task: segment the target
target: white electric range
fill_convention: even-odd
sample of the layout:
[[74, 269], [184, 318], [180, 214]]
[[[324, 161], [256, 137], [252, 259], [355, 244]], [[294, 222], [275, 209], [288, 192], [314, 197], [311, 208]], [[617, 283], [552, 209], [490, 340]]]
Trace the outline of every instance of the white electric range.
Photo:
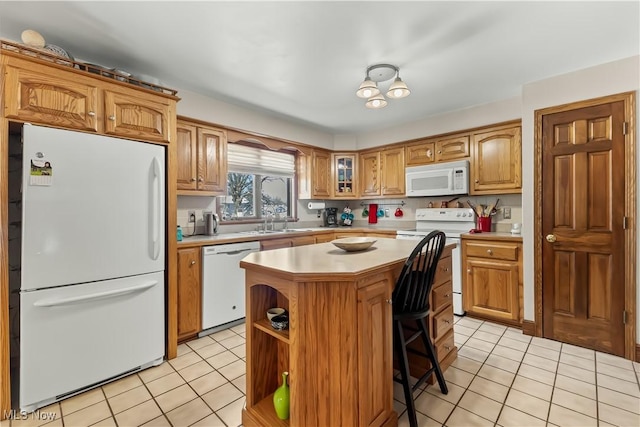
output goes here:
[[464, 315], [462, 300], [462, 271], [460, 249], [460, 235], [469, 231], [475, 227], [475, 216], [473, 210], [469, 208], [426, 208], [424, 209], [416, 209], [416, 229], [412, 230], [401, 230], [397, 231], [397, 239], [420, 240], [429, 234], [432, 230], [438, 230], [444, 232], [447, 238], [446, 244], [454, 243], [458, 246], [452, 251], [452, 265], [453, 309], [455, 314], [460, 315]]

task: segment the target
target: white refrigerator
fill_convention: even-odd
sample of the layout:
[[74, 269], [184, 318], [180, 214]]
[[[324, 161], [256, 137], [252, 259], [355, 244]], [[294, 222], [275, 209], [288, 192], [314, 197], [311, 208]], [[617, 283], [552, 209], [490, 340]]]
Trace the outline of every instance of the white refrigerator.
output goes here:
[[20, 310], [20, 356], [19, 403], [22, 410], [31, 411], [128, 373], [161, 363], [164, 355], [165, 307], [164, 303], [165, 235], [165, 148], [161, 146], [97, 135], [26, 125], [23, 129], [22, 230]]

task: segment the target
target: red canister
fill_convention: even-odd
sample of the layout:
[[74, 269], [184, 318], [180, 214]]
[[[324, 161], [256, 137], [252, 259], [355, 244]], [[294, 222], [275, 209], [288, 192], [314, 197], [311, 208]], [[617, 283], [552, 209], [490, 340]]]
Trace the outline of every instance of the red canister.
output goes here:
[[368, 223], [373, 224], [377, 223], [378, 204], [377, 204], [371, 203], [373, 204], [369, 204], [369, 212]]

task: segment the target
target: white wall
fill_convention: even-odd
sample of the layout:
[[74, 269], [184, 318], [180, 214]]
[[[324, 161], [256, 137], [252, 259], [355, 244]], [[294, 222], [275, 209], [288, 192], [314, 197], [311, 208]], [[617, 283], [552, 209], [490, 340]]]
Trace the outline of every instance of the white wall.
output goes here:
[[[535, 110], [563, 104], [625, 92], [636, 91], [640, 88], [640, 55], [567, 74], [524, 85], [522, 93], [522, 117], [523, 197], [522, 204], [524, 212], [533, 212], [534, 204], [534, 130]], [[524, 303], [524, 318], [530, 320], [534, 320], [534, 272], [533, 257], [529, 255], [524, 258]], [[532, 215], [525, 215], [523, 221], [524, 255], [533, 254], [533, 229], [534, 221]], [[637, 289], [637, 306], [640, 310], [640, 289]], [[640, 333], [640, 316], [637, 316], [637, 334]], [[636, 143], [640, 142], [638, 138], [638, 131], [636, 126]], [[638, 120], [640, 116], [636, 116], [636, 124], [640, 123]], [[640, 155], [636, 158], [640, 162]]]
[[292, 141], [329, 149], [333, 149], [334, 143], [334, 138], [332, 134], [326, 133], [307, 127], [273, 117], [266, 114], [257, 112], [231, 104], [220, 101], [189, 91], [180, 89], [178, 93], [181, 99], [177, 105], [177, 111], [179, 115], [219, 124], [230, 127], [270, 136], [277, 137]]
[[447, 113], [375, 132], [359, 134], [357, 138], [357, 149], [364, 149], [392, 143], [434, 135], [457, 131], [465, 129], [483, 126], [500, 122], [520, 119], [522, 115], [522, 104], [520, 96], [483, 105], [474, 106], [461, 110]]

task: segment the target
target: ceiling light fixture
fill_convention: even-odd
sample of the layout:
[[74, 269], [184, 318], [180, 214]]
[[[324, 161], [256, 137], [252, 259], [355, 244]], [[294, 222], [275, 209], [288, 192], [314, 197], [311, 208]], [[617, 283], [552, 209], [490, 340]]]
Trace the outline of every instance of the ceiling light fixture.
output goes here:
[[389, 98], [396, 99], [404, 98], [410, 94], [410, 90], [400, 77], [399, 72], [399, 68], [393, 65], [387, 64], [378, 64], [367, 67], [366, 76], [356, 93], [358, 97], [368, 99], [365, 105], [367, 108], [376, 109], [383, 108], [388, 104], [378, 87], [377, 83], [387, 81], [395, 77], [386, 94]]

